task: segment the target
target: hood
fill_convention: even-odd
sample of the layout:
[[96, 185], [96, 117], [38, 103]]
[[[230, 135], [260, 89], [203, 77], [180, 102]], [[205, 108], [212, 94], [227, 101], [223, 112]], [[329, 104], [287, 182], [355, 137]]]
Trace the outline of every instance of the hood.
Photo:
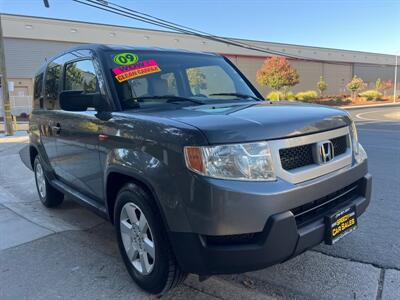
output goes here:
[[342, 127], [351, 124], [347, 112], [342, 110], [324, 106], [299, 103], [285, 102], [265, 102], [239, 103], [228, 103], [185, 107], [178, 109], [158, 111], [149, 111], [146, 113], [159, 117], [164, 117], [193, 126], [202, 131], [207, 138], [210, 144], [249, 142], [253, 141], [291, 137], [324, 131]]

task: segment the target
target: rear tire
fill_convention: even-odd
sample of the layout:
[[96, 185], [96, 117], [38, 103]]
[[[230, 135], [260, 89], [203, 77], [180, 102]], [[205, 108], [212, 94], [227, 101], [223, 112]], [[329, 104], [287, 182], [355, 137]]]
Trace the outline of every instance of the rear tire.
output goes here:
[[121, 256], [130, 275], [137, 285], [151, 294], [162, 295], [182, 282], [186, 279], [187, 274], [180, 269], [172, 252], [170, 244], [160, 215], [157, 208], [154, 203], [152, 197], [146, 193], [143, 189], [132, 183], [127, 183], [120, 191], [117, 196], [114, 212], [114, 218], [118, 244]]
[[34, 162], [34, 168], [35, 180], [38, 193], [40, 200], [44, 206], [50, 208], [59, 206], [63, 202], [64, 194], [52, 187], [46, 177], [39, 155], [36, 155]]

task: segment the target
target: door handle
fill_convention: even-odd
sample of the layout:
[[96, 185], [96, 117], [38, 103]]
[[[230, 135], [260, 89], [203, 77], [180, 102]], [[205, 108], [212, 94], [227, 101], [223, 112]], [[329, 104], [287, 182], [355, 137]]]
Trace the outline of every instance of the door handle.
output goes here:
[[52, 130], [54, 135], [59, 135], [61, 131], [61, 126], [58, 122], [55, 126], [52, 126]]

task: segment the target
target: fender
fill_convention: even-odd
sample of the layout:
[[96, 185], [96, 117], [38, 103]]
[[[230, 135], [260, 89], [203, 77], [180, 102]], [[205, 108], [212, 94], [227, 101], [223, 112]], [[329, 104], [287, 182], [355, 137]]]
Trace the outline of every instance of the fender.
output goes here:
[[42, 144], [41, 144], [39, 132], [35, 133], [30, 131], [29, 138], [30, 141], [29, 144], [20, 151], [20, 157], [26, 167], [33, 171], [33, 164], [30, 163], [33, 162], [33, 157], [31, 157], [31, 148], [33, 147], [40, 156], [45, 173], [50, 182], [56, 178], [54, 172], [53, 168], [52, 168], [45, 150]]
[[[157, 205], [165, 224], [170, 231], [190, 231], [190, 226], [186, 214], [181, 196], [175, 182], [170, 179], [174, 178], [165, 163], [145, 152], [131, 149], [119, 148], [112, 150], [108, 153], [105, 162], [104, 192], [105, 198], [107, 194], [107, 183], [109, 175], [114, 172], [131, 177], [135, 180], [146, 186], [151, 193]], [[106, 201], [107, 210], [110, 210]]]
[[19, 152], [19, 155], [21, 160], [26, 167], [32, 171], [33, 171], [33, 168], [31, 163], [32, 159], [30, 151], [31, 147], [35, 148], [36, 150], [36, 147], [32, 146], [28, 144], [29, 145], [24, 146]]

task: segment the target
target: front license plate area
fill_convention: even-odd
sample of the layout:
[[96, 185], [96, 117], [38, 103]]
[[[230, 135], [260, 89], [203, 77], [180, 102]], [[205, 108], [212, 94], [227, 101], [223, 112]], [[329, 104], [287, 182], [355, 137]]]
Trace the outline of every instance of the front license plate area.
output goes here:
[[325, 222], [327, 231], [325, 236], [325, 240], [326, 244], [330, 245], [334, 244], [345, 236], [357, 229], [357, 220], [355, 206], [351, 206], [341, 210], [329, 216], [325, 216]]

